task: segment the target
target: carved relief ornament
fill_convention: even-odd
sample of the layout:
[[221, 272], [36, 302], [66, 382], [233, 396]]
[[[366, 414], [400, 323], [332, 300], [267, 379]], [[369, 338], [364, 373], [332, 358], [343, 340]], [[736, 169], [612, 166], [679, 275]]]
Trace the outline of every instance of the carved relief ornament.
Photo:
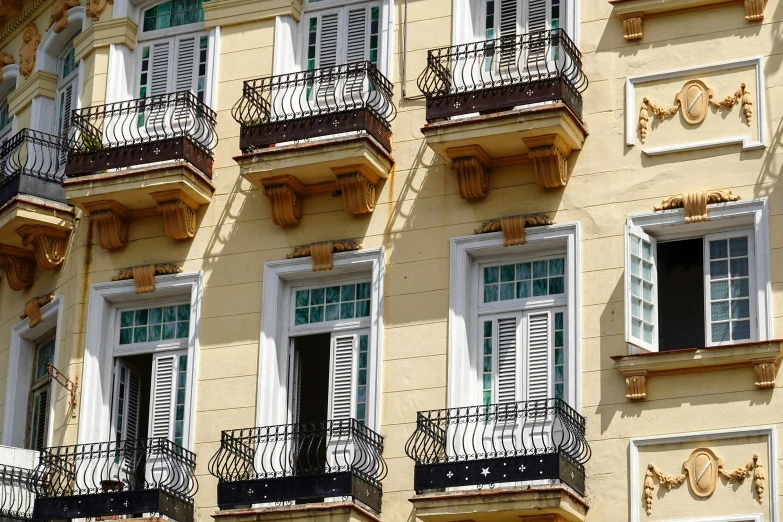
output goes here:
[[285, 256], [289, 259], [311, 256], [313, 264], [313, 272], [333, 269], [333, 253], [358, 250], [363, 247], [355, 239], [345, 239], [343, 240], [320, 242], [302, 246], [296, 247], [292, 253]]
[[670, 197], [663, 200], [660, 206], [655, 206], [653, 210], [658, 211], [684, 207], [686, 216], [686, 223], [708, 221], [707, 206], [709, 204], [721, 203], [740, 200], [740, 196], [736, 196], [729, 190], [712, 190], [710, 191], [696, 191]]
[[4, 81], [4, 76], [2, 71], [2, 67], [15, 63], [15, 60], [13, 56], [3, 52], [0, 52], [0, 82]]
[[27, 250], [4, 245], [0, 245], [0, 267], [4, 272], [10, 288], [15, 291], [20, 291], [27, 287], [33, 282], [35, 267], [35, 257], [33, 253]]
[[335, 175], [338, 189], [342, 192], [342, 196], [345, 209], [349, 214], [356, 215], [372, 212], [375, 208], [376, 192], [376, 186], [380, 180], [379, 176], [363, 165], [353, 165], [348, 167], [333, 168], [332, 171]]
[[504, 247], [522, 245], [526, 242], [525, 227], [550, 225], [555, 223], [545, 215], [531, 215], [527, 216], [522, 215], [518, 216], [511, 216], [485, 221], [480, 228], [473, 231], [478, 234], [503, 231]]
[[86, 7], [86, 15], [90, 17], [94, 21], [98, 21], [102, 12], [103, 12], [108, 4], [114, 4], [114, 0], [87, 0]]
[[157, 210], [163, 217], [166, 234], [169, 238], [175, 240], [192, 238], [195, 234], [196, 226], [197, 211], [199, 207], [198, 203], [181, 190], [176, 189], [149, 194], [157, 203]]
[[28, 78], [34, 69], [36, 61], [36, 52], [42, 38], [35, 24], [31, 23], [24, 31], [22, 35], [23, 43], [20, 48], [20, 55], [19, 72], [24, 78]]
[[99, 243], [102, 248], [109, 250], [115, 249], [123, 247], [127, 244], [129, 231], [130, 213], [125, 207], [113, 201], [100, 201], [85, 204], [85, 209], [89, 212], [90, 218], [95, 223]]
[[272, 211], [272, 218], [274, 223], [281, 226], [297, 224], [301, 218], [302, 214], [303, 185], [291, 176], [286, 176], [269, 184], [264, 184], [264, 194], [269, 198]]
[[67, 250], [67, 239], [69, 235], [69, 231], [43, 225], [25, 225], [15, 230], [22, 239], [23, 246], [28, 246], [32, 245], [35, 255], [36, 261], [39, 267], [45, 270], [51, 270], [61, 265], [65, 258]]
[[53, 28], [54, 32], [58, 34], [68, 26], [67, 11], [71, 8], [79, 6], [80, 4], [79, 0], [56, 0], [52, 7], [48, 28]]
[[568, 158], [571, 153], [571, 147], [559, 135], [554, 134], [523, 139], [529, 150], [528, 155], [532, 161], [537, 182], [540, 188], [558, 188], [566, 185], [568, 176]]
[[165, 263], [163, 264], [154, 264], [144, 265], [128, 268], [121, 270], [117, 276], [112, 279], [115, 281], [120, 280], [124, 280], [133, 278], [135, 283], [135, 294], [154, 292], [155, 288], [155, 276], [159, 275], [179, 273], [183, 270], [172, 263]]
[[476, 199], [485, 197], [488, 191], [490, 168], [491, 159], [481, 147], [477, 146], [468, 146], [448, 149], [446, 152], [452, 162], [452, 166], [457, 176], [459, 194], [464, 199]]
[[54, 294], [46, 294], [35, 298], [34, 298], [27, 302], [24, 307], [24, 312], [20, 317], [21, 321], [29, 317], [29, 328], [33, 328], [41, 323], [42, 317], [40, 310], [42, 307], [50, 302], [55, 298]]

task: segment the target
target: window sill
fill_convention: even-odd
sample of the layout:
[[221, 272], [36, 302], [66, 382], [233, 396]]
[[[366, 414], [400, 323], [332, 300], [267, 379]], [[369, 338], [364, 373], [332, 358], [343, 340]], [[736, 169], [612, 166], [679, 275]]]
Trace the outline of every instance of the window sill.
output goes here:
[[723, 346], [684, 349], [665, 352], [651, 352], [633, 355], [612, 356], [616, 367], [626, 378], [627, 391], [626, 398], [633, 400], [643, 400], [647, 398], [646, 387], [647, 378], [657, 375], [667, 375], [685, 373], [715, 371], [733, 368], [754, 367], [754, 383], [757, 388], [764, 389], [774, 388], [777, 372], [783, 357], [783, 340], [769, 340]]

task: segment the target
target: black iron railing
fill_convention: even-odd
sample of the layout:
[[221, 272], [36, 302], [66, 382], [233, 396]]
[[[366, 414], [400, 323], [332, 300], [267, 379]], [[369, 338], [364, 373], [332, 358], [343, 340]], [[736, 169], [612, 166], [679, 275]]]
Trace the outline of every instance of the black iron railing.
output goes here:
[[40, 451], [40, 462], [34, 473], [36, 496], [34, 518], [47, 520], [150, 513], [165, 515], [179, 522], [193, 522], [193, 497], [198, 487], [195, 475], [195, 454], [164, 438], [150, 438], [46, 448]]
[[568, 484], [580, 494], [584, 494], [584, 464], [590, 457], [590, 449], [585, 438], [585, 419], [559, 398], [542, 400], [418, 412], [416, 429], [406, 444], [406, 454], [415, 461], [414, 487], [417, 492], [451, 487], [493, 484], [513, 484], [518, 482], [544, 480], [552, 483], [559, 481]]
[[65, 197], [60, 184], [64, 176], [64, 165], [69, 143], [66, 139], [56, 136], [28, 129], [23, 129], [5, 141], [0, 148], [0, 206], [19, 193], [34, 195], [48, 199], [65, 202]]
[[71, 133], [74, 143], [69, 154], [66, 172], [68, 176], [78, 176], [108, 169], [128, 167], [169, 160], [184, 159], [208, 176], [212, 173], [213, 151], [217, 143], [216, 124], [216, 113], [189, 90], [84, 108], [73, 111], [71, 119]]
[[582, 70], [581, 53], [562, 28], [504, 37], [492, 40], [441, 48], [428, 51], [427, 66], [418, 79], [418, 86], [427, 98], [426, 120], [430, 121], [476, 112], [483, 113], [494, 112], [546, 101], [562, 101], [580, 119], [582, 114], [582, 93], [589, 83]]
[[355, 62], [347, 64], [244, 81], [242, 98], [235, 104], [231, 114], [241, 124], [240, 147], [245, 151], [285, 142], [358, 131], [365, 132], [379, 141], [387, 150], [391, 150], [391, 122], [397, 113], [392, 101], [392, 85], [371, 62]]
[[387, 468], [382, 455], [384, 438], [356, 420], [351, 419], [223, 431], [220, 448], [209, 463], [210, 473], [218, 478], [218, 503], [221, 508], [259, 503], [290, 501], [310, 501], [335, 497], [353, 497], [379, 513], [382, 493], [381, 480], [386, 476]]
[[0, 465], [0, 520], [10, 519], [15, 520], [32, 520], [34, 500], [32, 470], [6, 465]]

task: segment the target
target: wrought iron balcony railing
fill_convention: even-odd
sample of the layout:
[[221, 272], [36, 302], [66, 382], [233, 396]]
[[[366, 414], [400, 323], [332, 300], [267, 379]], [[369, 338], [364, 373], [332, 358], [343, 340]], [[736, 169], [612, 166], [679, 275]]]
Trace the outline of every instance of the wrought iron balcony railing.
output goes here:
[[218, 478], [218, 504], [222, 509], [256, 503], [291, 501], [310, 501], [335, 497], [351, 497], [376, 511], [380, 511], [382, 493], [381, 482], [388, 469], [382, 455], [384, 438], [356, 420], [351, 419], [223, 431], [220, 448], [209, 463], [210, 473]]
[[64, 165], [69, 143], [64, 138], [28, 129], [23, 129], [0, 145], [0, 206], [16, 195], [22, 193], [62, 202], [67, 202], [60, 184], [64, 176]]
[[88, 174], [108, 169], [136, 166], [170, 160], [184, 159], [209, 177], [212, 171], [213, 152], [218, 140], [215, 130], [216, 113], [189, 90], [74, 110], [71, 117], [71, 132], [74, 142], [68, 155], [66, 173], [69, 177]]
[[244, 81], [242, 98], [235, 104], [231, 114], [241, 124], [240, 147], [244, 152], [280, 143], [349, 132], [363, 131], [377, 139], [387, 150], [391, 150], [391, 122], [397, 113], [392, 101], [392, 85], [371, 62], [355, 62], [347, 64]]
[[34, 473], [36, 500], [33, 514], [35, 519], [47, 520], [158, 513], [179, 522], [194, 522], [193, 496], [198, 488], [195, 472], [195, 454], [164, 438], [150, 438], [46, 448], [41, 450], [39, 464]]
[[581, 53], [562, 28], [504, 37], [492, 40], [441, 48], [428, 51], [427, 66], [418, 79], [418, 86], [427, 98], [426, 118], [428, 122], [463, 114], [495, 112], [520, 106], [549, 101], [562, 101], [580, 120], [582, 115], [582, 93], [589, 83], [582, 70]]
[[415, 461], [414, 488], [417, 492], [452, 487], [494, 484], [511, 484], [527, 481], [545, 480], [551, 483], [558, 481], [569, 485], [580, 494], [584, 494], [584, 464], [592, 454], [585, 438], [585, 419], [559, 398], [542, 400], [426, 411], [418, 413], [416, 430], [406, 443], [406, 454]]
[[0, 520], [17, 520], [28, 521], [32, 519], [34, 500], [32, 470], [8, 465], [0, 465]]

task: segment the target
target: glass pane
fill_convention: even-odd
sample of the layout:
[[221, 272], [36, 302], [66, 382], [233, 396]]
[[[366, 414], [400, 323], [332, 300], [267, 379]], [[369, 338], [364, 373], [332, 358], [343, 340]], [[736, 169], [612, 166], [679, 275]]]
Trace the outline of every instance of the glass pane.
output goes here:
[[[556, 331], [555, 334], [555, 347], [562, 347], [563, 345], [563, 331]], [[556, 355], [560, 352], [559, 350], [555, 351]]]
[[370, 290], [370, 282], [360, 283], [357, 287], [357, 299], [368, 299], [371, 297]]
[[631, 237], [630, 240], [630, 246], [631, 254], [638, 257], [640, 254], [640, 250], [639, 246], [641, 241], [641, 239], [637, 237]]
[[644, 324], [643, 327], [643, 340], [648, 343], [652, 343], [652, 336], [653, 330], [652, 326]]
[[748, 237], [740, 237], [738, 238], [731, 238], [729, 241], [729, 245], [730, 253], [732, 257], [739, 257], [748, 255]]
[[163, 340], [169, 340], [175, 338], [176, 330], [176, 323], [164, 323], [163, 328], [163, 337], [162, 335]]
[[721, 342], [729, 340], [729, 323], [716, 323], [712, 325], [712, 342]]
[[558, 275], [564, 275], [564, 263], [565, 261], [563, 257], [558, 259], [554, 259], [549, 261], [549, 276]]
[[639, 318], [641, 318], [641, 312], [642, 302], [640, 299], [636, 298], [632, 298], [631, 301], [632, 313], [632, 317]]
[[341, 286], [341, 301], [350, 301], [355, 299], [356, 291], [356, 285], [350, 284], [352, 285], [345, 285]]
[[177, 325], [177, 337], [180, 338], [186, 338], [188, 337], [189, 329], [189, 324], [186, 320], [182, 322], [178, 322]]
[[323, 304], [325, 297], [325, 289], [321, 288], [316, 289], [312, 289], [310, 292], [310, 304], [313, 305]]
[[370, 314], [370, 300], [364, 300], [356, 302], [356, 317], [368, 317]]
[[643, 287], [643, 296], [642, 296], [645, 301], [650, 302], [652, 301], [652, 285], [644, 282]]
[[342, 303], [340, 306], [340, 319], [347, 319], [354, 318], [354, 305], [353, 301], [348, 303]]
[[745, 297], [749, 296], [749, 279], [740, 279], [731, 281], [731, 297], [734, 298], [741, 297]]
[[134, 329], [134, 343], [146, 342], [147, 340], [147, 331], [146, 327], [138, 327]]
[[714, 241], [710, 241], [710, 259], [720, 259], [728, 257], [728, 249], [726, 240], [716, 240]]
[[645, 262], [643, 262], [642, 267], [642, 278], [646, 281], [652, 281], [652, 264]]
[[515, 277], [515, 265], [505, 265], [500, 268], [500, 281], [505, 282], [514, 281]]
[[564, 277], [556, 277], [549, 280], [549, 294], [560, 294], [564, 293]]
[[190, 304], [182, 304], [177, 306], [177, 321], [188, 321], [190, 317]]
[[515, 298], [515, 287], [514, 283], [502, 283], [500, 286], [500, 300], [510, 300]]
[[535, 279], [533, 282], [533, 296], [542, 296], [547, 295], [547, 279]]
[[120, 329], [120, 345], [129, 344], [133, 342], [133, 332], [131, 328]]
[[176, 320], [176, 307], [172, 306], [164, 308], [164, 322], [172, 322]]
[[492, 335], [492, 322], [490, 321], [484, 321], [484, 337], [491, 337]]
[[324, 306], [315, 306], [311, 308], [310, 315], [310, 323], [322, 322], [324, 318]]
[[340, 300], [340, 289], [339, 285], [334, 287], [328, 287], [326, 290], [326, 303], [338, 303]]
[[309, 310], [306, 308], [299, 308], [295, 310], [295, 324], [298, 325], [303, 324], [307, 324], [309, 320]]
[[642, 260], [637, 258], [632, 258], [631, 261], [631, 274], [634, 276], [640, 277], [641, 275], [641, 268]]
[[641, 337], [641, 325], [642, 325], [641, 321], [637, 319], [633, 319], [632, 322], [632, 336], [638, 339], [642, 338]]
[[547, 261], [537, 261], [533, 263], [533, 278], [542, 278], [547, 276]]
[[148, 341], [157, 341], [161, 340], [162, 327], [159, 323], [158, 325], [154, 325], [149, 327], [148, 334]]
[[339, 305], [335, 304], [331, 304], [326, 306], [326, 321], [330, 321], [339, 320]]
[[643, 307], [643, 317], [642, 317], [645, 322], [652, 324], [653, 322], [653, 309], [652, 305], [646, 304], [644, 304]]
[[485, 284], [498, 282], [499, 267], [488, 267], [484, 269], [484, 282]]
[[303, 307], [308, 305], [309, 301], [309, 293], [308, 289], [303, 291], [296, 291], [296, 302], [295, 307]]
[[148, 310], [144, 309], [135, 311], [134, 317], [135, 325], [146, 325], [148, 317]]
[[746, 321], [732, 321], [731, 326], [731, 332], [733, 340], [739, 340], [750, 339], [750, 321], [744, 320]]
[[640, 257], [646, 261], [652, 261], [652, 257], [651, 246], [649, 242], [643, 241], [642, 244], [642, 256]]
[[522, 281], [517, 283], [517, 298], [523, 298], [530, 297], [531, 293], [531, 285], [529, 281]]
[[484, 302], [494, 302], [498, 300], [499, 296], [499, 285], [486, 285], [484, 288]]
[[729, 301], [722, 301], [718, 302], [711, 303], [711, 321], [724, 321], [729, 319]]
[[717, 282], [710, 282], [710, 296], [712, 300], [728, 299], [729, 295], [729, 281], [719, 281]]
[[149, 310], [149, 324], [160, 324], [162, 321], [163, 312], [162, 314], [162, 308], [154, 308]]
[[559, 312], [555, 314], [555, 329], [558, 330], [562, 330], [564, 326], [564, 313], [560, 312]]
[[749, 318], [750, 316], [749, 306], [750, 302], [746, 299], [739, 300], [731, 301], [731, 319], [742, 319]]
[[532, 275], [531, 267], [531, 263], [516, 264], [516, 280], [522, 280], [531, 279], [531, 273]]
[[632, 296], [639, 297], [643, 296], [642, 295], [642, 283], [640, 279], [633, 277], [631, 283], [631, 292]]
[[748, 276], [748, 258], [740, 258], [738, 259], [731, 259], [730, 264], [730, 273], [732, 277], [743, 277]]
[[134, 313], [131, 311], [126, 311], [121, 313], [121, 327], [125, 327], [132, 326], [133, 324], [133, 319]]

